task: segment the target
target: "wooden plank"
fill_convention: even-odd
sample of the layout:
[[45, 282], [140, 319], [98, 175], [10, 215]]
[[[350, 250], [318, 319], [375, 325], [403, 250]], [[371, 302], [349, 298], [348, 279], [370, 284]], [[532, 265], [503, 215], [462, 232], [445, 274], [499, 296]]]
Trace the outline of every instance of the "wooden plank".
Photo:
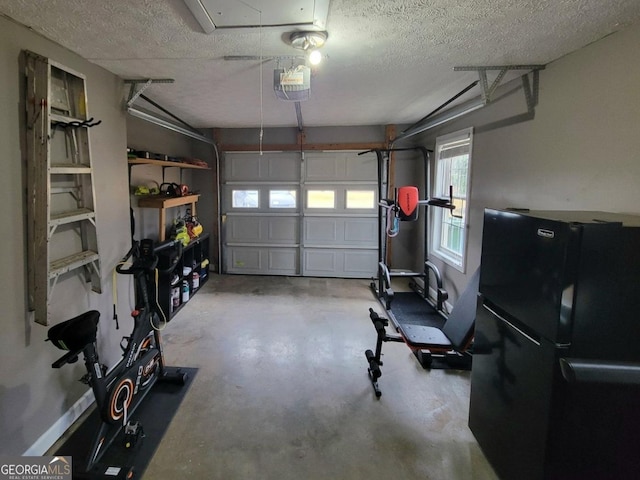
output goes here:
[[92, 174], [92, 169], [90, 165], [84, 164], [64, 163], [66, 164], [51, 164], [50, 173], [53, 174]]
[[180, 197], [152, 196], [140, 197], [138, 200], [138, 206], [144, 208], [168, 208], [188, 204], [193, 204], [198, 201], [200, 195], [198, 194]]
[[95, 217], [95, 213], [91, 209], [87, 208], [81, 208], [76, 210], [63, 212], [56, 214], [52, 214], [50, 220], [50, 225], [59, 225], [71, 223], [83, 220], [91, 219]]
[[159, 160], [151, 159], [137, 158], [133, 158], [128, 160], [129, 165], [154, 165], [166, 167], [172, 167], [188, 169], [197, 169], [210, 170], [212, 167], [206, 166], [195, 165], [191, 164], [182, 162], [176, 162]]
[[[262, 146], [262, 151], [300, 151], [301, 149], [304, 151], [334, 151], [345, 150], [362, 151], [374, 149], [381, 149], [385, 148], [385, 142], [365, 142], [361, 143], [333, 143], [311, 144], [271, 144]], [[221, 150], [227, 152], [256, 152], [260, 151], [260, 145], [230, 144], [224, 144], [219, 146]]]
[[73, 254], [68, 256], [51, 262], [49, 270], [49, 278], [53, 278], [88, 264], [99, 260], [99, 256], [97, 252], [88, 250]]

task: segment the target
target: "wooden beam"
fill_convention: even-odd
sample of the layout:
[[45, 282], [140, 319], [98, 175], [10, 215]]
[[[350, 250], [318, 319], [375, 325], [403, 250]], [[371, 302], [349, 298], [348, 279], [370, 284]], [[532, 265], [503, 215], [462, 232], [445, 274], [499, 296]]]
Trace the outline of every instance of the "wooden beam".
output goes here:
[[304, 146], [306, 142], [306, 133], [303, 131], [299, 131], [297, 134], [298, 144], [299, 150], [302, 151]]
[[[302, 143], [303, 150], [307, 151], [330, 150], [351, 150], [362, 151], [376, 149], [385, 149], [386, 142], [364, 142], [362, 143], [328, 143], [310, 144]], [[218, 147], [223, 151], [227, 152], [260, 151], [260, 145], [240, 144], [222, 144]], [[262, 151], [299, 151], [302, 145], [298, 144], [271, 144], [262, 146]]]

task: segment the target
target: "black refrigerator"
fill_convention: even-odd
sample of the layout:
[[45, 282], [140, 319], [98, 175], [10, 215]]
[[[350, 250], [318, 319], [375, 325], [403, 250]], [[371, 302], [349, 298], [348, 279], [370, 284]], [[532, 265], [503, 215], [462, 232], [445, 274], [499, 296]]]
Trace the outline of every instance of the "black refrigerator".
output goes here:
[[593, 479], [640, 478], [640, 217], [600, 212], [505, 210], [486, 209], [484, 216], [481, 268], [471, 382], [469, 425], [489, 461], [501, 479]]

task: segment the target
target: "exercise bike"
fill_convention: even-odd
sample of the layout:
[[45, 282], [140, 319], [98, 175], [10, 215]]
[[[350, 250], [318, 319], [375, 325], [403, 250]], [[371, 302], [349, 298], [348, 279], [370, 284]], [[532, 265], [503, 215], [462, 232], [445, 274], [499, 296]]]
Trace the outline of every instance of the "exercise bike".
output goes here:
[[[54, 326], [48, 330], [48, 338], [55, 346], [68, 352], [52, 364], [52, 368], [59, 368], [66, 364], [76, 362], [82, 352], [87, 373], [84, 377], [93, 390], [100, 419], [100, 423], [80, 472], [74, 471], [74, 478], [81, 476], [87, 478], [133, 478], [134, 471], [132, 466], [98, 464], [105, 452], [123, 429], [125, 448], [133, 447], [144, 434], [141, 423], [132, 421], [130, 417], [157, 381], [169, 382], [182, 385], [186, 382], [187, 374], [178, 369], [169, 372], [164, 363], [160, 334], [162, 312], [155, 301], [155, 275], [172, 273], [182, 254], [182, 242], [174, 240], [155, 245], [152, 240], [146, 239], [139, 242], [135, 241], [132, 247], [116, 268], [117, 273], [134, 276], [136, 306], [132, 314], [134, 325], [130, 335], [122, 339], [121, 346], [123, 353], [121, 360], [109, 371], [100, 362], [96, 346], [97, 328], [101, 312], [91, 310]], [[158, 272], [158, 253], [166, 250], [173, 255], [168, 268]], [[124, 267], [130, 259], [130, 267]]]

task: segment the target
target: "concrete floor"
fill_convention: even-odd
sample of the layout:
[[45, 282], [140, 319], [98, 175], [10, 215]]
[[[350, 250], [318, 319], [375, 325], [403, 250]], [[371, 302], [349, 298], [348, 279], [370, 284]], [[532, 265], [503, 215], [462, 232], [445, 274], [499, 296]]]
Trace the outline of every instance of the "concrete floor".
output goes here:
[[209, 282], [168, 325], [163, 336], [167, 364], [200, 368], [196, 378], [143, 477], [149, 479], [353, 479], [448, 479], [497, 479], [467, 425], [470, 379], [469, 372], [434, 370], [423, 370], [404, 344], [385, 344], [381, 399], [376, 399], [368, 377], [364, 350], [375, 347], [375, 332], [367, 314], [369, 306], [383, 312], [369, 289], [369, 281], [362, 280], [212, 275]]

